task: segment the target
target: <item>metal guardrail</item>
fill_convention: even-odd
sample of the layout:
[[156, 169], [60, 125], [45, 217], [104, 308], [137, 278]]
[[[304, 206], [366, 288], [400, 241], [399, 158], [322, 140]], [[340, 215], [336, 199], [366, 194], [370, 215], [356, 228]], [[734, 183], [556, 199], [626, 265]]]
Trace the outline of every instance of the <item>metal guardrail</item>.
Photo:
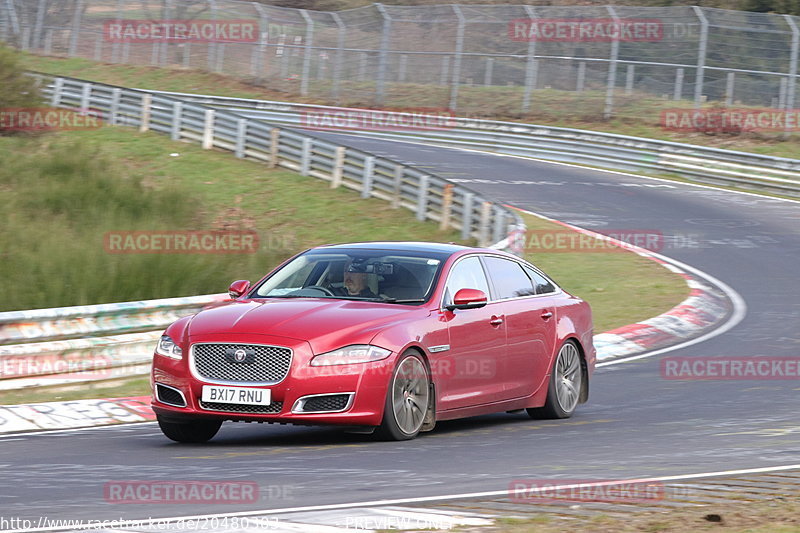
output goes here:
[[[450, 117], [443, 128], [396, 131], [357, 130], [359, 134], [392, 140], [417, 140], [444, 146], [468, 148], [553, 161], [574, 163], [618, 170], [680, 176], [698, 182], [752, 189], [793, 196], [800, 196], [800, 160], [666, 141], [585, 130], [457, 117]], [[320, 115], [358, 111], [351, 109], [303, 104], [168, 92], [157, 92], [219, 109], [229, 109], [249, 118], [296, 127], [314, 126]], [[382, 116], [394, 114], [380, 111]], [[430, 116], [432, 121], [442, 118]]]
[[[302, 132], [279, 127], [225, 110], [217, 110], [176, 97], [73, 79], [34, 74], [39, 80], [52, 106], [96, 113], [111, 125], [126, 125], [167, 134], [173, 139], [200, 142], [205, 149], [218, 148], [234, 152], [237, 157], [254, 159], [329, 181], [332, 187], [345, 187], [359, 191], [362, 198], [375, 197], [390, 201], [393, 207], [412, 209], [419, 220], [436, 220], [442, 229], [459, 228], [463, 239], [476, 238], [481, 245], [515, 243], [508, 235], [518, 235], [524, 225], [516, 213], [463, 186], [449, 183], [446, 179], [363, 151], [317, 139]], [[0, 313], [0, 390], [110, 379], [148, 373], [153, 348], [161, 331], [173, 320], [224, 299], [226, 295], [207, 295], [194, 297]]]

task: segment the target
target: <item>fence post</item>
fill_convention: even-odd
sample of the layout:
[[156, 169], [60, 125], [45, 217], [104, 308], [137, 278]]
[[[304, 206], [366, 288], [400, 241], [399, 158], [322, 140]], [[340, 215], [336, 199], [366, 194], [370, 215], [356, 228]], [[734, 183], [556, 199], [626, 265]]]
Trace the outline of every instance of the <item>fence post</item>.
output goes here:
[[390, 44], [391, 26], [392, 21], [384, 6], [380, 3], [374, 3], [383, 20], [381, 40], [379, 55], [379, 60], [376, 81], [376, 90], [375, 103], [379, 106], [383, 105], [385, 101], [385, 86], [388, 58], [388, 49]]
[[41, 48], [41, 42], [43, 31], [43, 25], [44, 15], [46, 10], [47, 0], [39, 0], [37, 8], [35, 23], [33, 31], [33, 39], [30, 46], [34, 49], [38, 49]]
[[171, 129], [171, 139], [176, 141], [181, 139], [181, 135], [182, 117], [183, 103], [180, 101], [174, 101], [173, 104], [172, 120]]
[[[207, 43], [207, 69], [209, 72], [213, 72], [216, 64], [215, 57], [216, 59], [217, 44], [214, 40], [210, 40], [212, 41]], [[217, 19], [217, 9], [216, 0], [207, 0], [208, 5], [211, 12], [211, 19]]]
[[398, 209], [400, 206], [402, 187], [402, 183], [404, 168], [401, 164], [395, 165], [394, 176], [393, 191], [391, 205], [392, 209]]
[[[116, 63], [120, 62], [120, 47], [121, 43], [116, 40], [112, 43], [111, 63]], [[122, 15], [123, 4], [124, 0], [117, 0], [116, 4], [117, 8], [117, 20], [122, 20], [123, 16]]]
[[68, 53], [68, 57], [74, 57], [77, 52], [77, 46], [83, 12], [83, 0], [76, 0], [73, 15], [71, 28], [70, 41]]
[[6, 12], [8, 13], [9, 25], [14, 35], [19, 36], [20, 34], [20, 28], [19, 21], [17, 17], [15, 5], [13, 0], [6, 0]]
[[257, 2], [249, 4], [254, 7], [258, 13], [259, 17], [259, 39], [258, 46], [254, 45], [251, 54], [251, 75], [259, 82], [264, 78], [264, 62], [268, 44], [269, 34], [268, 18], [265, 12], [263, 5]]
[[454, 187], [452, 183], [448, 183], [443, 187], [442, 202], [442, 212], [439, 225], [439, 230], [442, 231], [449, 229], [452, 208], [453, 190]]
[[332, 90], [332, 97], [338, 105], [340, 99], [340, 86], [342, 74], [341, 74], [344, 50], [346, 27], [338, 13], [332, 12], [331, 14], [337, 27], [337, 48], [334, 63]]
[[626, 78], [625, 95], [629, 95], [633, 93], [634, 75], [634, 65], [630, 63], [627, 67]]
[[312, 147], [312, 139], [308, 137], [305, 137], [302, 139], [300, 169], [299, 173], [303, 176], [309, 176], [310, 163]]
[[484, 76], [484, 86], [492, 86], [493, 71], [494, 59], [490, 57], [486, 58], [486, 62]]
[[246, 154], [246, 143], [248, 120], [245, 118], [239, 118], [237, 121], [237, 133], [235, 149], [235, 154], [237, 158], [245, 158]]
[[141, 119], [140, 123], [139, 132], [145, 132], [149, 130], [149, 125], [150, 121], [152, 98], [152, 94], [147, 93], [142, 96], [141, 111]]
[[[798, 56], [800, 45], [800, 32], [792, 16], [788, 15], [783, 15], [787, 21], [792, 31], [792, 38], [788, 84], [787, 87], [785, 108], [787, 113], [794, 109], [795, 101], [796, 85], [798, 61]], [[784, 134], [788, 135], [790, 127], [787, 120], [787, 130]]]
[[673, 94], [673, 100], [680, 100], [682, 96], [683, 89], [684, 69], [679, 67], [676, 71], [675, 84]]
[[375, 156], [366, 156], [362, 178], [361, 198], [365, 199], [371, 197]]
[[279, 154], [280, 130], [279, 128], [272, 128], [270, 132], [270, 149], [269, 168], [275, 168], [278, 166]]
[[462, 226], [461, 239], [466, 240], [471, 237], [472, 216], [472, 204], [474, 193], [466, 192], [463, 199]]
[[333, 189], [337, 188], [342, 184], [343, 171], [346, 148], [341, 146], [335, 148], [333, 168], [330, 187]]
[[[611, 54], [610, 58], [607, 82], [604, 111], [604, 119], [610, 119], [613, 113], [614, 94], [616, 83], [617, 64], [619, 51], [619, 38], [613, 38], [611, 45]], [[619, 28], [619, 19], [613, 7], [611, 6], [606, 6], [609, 13]]]
[[726, 85], [725, 100], [726, 106], [731, 106], [733, 101], [733, 97], [735, 80], [735, 72], [728, 72], [726, 78]]
[[208, 150], [213, 147], [214, 129], [214, 121], [215, 111], [212, 109], [206, 109], [204, 115], [204, 126], [202, 138], [202, 148]]
[[[528, 44], [525, 74], [525, 83], [523, 96], [522, 109], [523, 112], [528, 112], [530, 109], [532, 93], [537, 84], [538, 72], [538, 63], [535, 57], [536, 51], [536, 39], [530, 39]], [[525, 10], [532, 24], [536, 16], [533, 7], [525, 5]]]
[[430, 176], [426, 175], [421, 175], [418, 188], [418, 194], [416, 212], [416, 218], [420, 221], [425, 221], [427, 217], [427, 210]]
[[[164, 67], [168, 63], [167, 59], [169, 44], [167, 40], [162, 40], [159, 47], [159, 52], [157, 60], [157, 65]], [[165, 20], [169, 20], [172, 18], [173, 8], [173, 0], [162, 0], [163, 4], [162, 11], [163, 15], [162, 15]]]
[[299, 11], [306, 23], [305, 41], [301, 83], [300, 93], [303, 97], [308, 95], [312, 48], [314, 34], [313, 23], [306, 9], [302, 9]]
[[455, 53], [453, 63], [449, 104], [449, 109], [454, 112], [457, 108], [457, 104], [461, 73], [461, 69], [466, 21], [460, 7], [456, 4], [452, 4], [451, 6], [456, 15], [458, 22], [455, 47]]
[[578, 65], [577, 79], [576, 84], [576, 92], [583, 92], [585, 85], [585, 81], [586, 61], [580, 61]]
[[691, 6], [701, 25], [701, 33], [699, 39], [698, 50], [698, 54], [695, 83], [694, 100], [694, 104], [695, 108], [699, 108], [701, 104], [702, 100], [706, 54], [708, 31], [708, 22], [701, 8], [697, 6]]
[[122, 89], [118, 88], [113, 88], [109, 114], [109, 122], [112, 126], [118, 124], [119, 105], [120, 103]]

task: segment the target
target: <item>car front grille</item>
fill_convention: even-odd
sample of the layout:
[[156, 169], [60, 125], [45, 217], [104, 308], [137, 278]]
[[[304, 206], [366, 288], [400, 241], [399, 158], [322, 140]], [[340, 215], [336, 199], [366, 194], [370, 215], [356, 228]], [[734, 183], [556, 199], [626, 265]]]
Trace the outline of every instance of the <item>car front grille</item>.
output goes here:
[[315, 412], [338, 411], [344, 410], [348, 403], [350, 398], [350, 394], [337, 394], [333, 395], [316, 396], [306, 399], [303, 405], [302, 412]]
[[156, 391], [158, 400], [163, 403], [179, 407], [186, 407], [186, 402], [182, 394], [177, 389], [160, 384], [156, 384]]
[[[210, 343], [192, 345], [194, 367], [198, 376], [206, 380], [219, 382], [249, 384], [273, 384], [279, 382], [285, 378], [291, 365], [292, 352], [289, 348], [269, 345], [254, 345]], [[235, 362], [225, 355], [235, 350], [247, 350], [249, 359], [245, 362]]]
[[279, 414], [282, 408], [283, 402], [274, 402], [269, 405], [247, 405], [231, 404], [211, 402], [205, 402], [201, 400], [200, 405], [203, 409], [208, 410], [225, 412], [251, 414]]

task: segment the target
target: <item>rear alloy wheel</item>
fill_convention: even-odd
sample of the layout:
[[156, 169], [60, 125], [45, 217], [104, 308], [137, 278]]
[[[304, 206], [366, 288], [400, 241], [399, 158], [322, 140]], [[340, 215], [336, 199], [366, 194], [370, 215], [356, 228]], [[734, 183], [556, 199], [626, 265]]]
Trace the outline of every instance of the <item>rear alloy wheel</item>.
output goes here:
[[184, 443], [203, 443], [208, 441], [216, 435], [222, 424], [222, 420], [199, 420], [183, 423], [170, 422], [158, 417], [157, 419], [160, 429], [165, 436], [174, 441]]
[[559, 419], [568, 418], [572, 416], [579, 402], [582, 388], [583, 376], [581, 357], [575, 342], [568, 339], [559, 351], [554, 364], [549, 382], [547, 398], [544, 406], [540, 408], [530, 408], [526, 410], [532, 418], [542, 418]]
[[383, 420], [377, 431], [379, 437], [389, 440], [409, 440], [417, 436], [423, 425], [429, 405], [430, 380], [427, 368], [424, 362], [416, 352], [410, 351], [404, 354], [399, 361], [391, 380], [387, 394], [384, 412]]

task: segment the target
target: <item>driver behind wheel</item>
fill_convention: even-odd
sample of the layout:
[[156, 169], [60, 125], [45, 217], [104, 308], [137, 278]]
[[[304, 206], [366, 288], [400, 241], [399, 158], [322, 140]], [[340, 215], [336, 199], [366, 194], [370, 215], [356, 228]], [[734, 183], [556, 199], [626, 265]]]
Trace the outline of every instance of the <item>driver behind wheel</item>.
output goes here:
[[357, 263], [350, 259], [345, 263], [343, 273], [343, 288], [334, 290], [337, 295], [346, 296], [352, 296], [370, 298], [377, 298], [377, 295], [369, 288], [368, 279], [369, 274], [366, 271], [366, 265], [363, 263]]

